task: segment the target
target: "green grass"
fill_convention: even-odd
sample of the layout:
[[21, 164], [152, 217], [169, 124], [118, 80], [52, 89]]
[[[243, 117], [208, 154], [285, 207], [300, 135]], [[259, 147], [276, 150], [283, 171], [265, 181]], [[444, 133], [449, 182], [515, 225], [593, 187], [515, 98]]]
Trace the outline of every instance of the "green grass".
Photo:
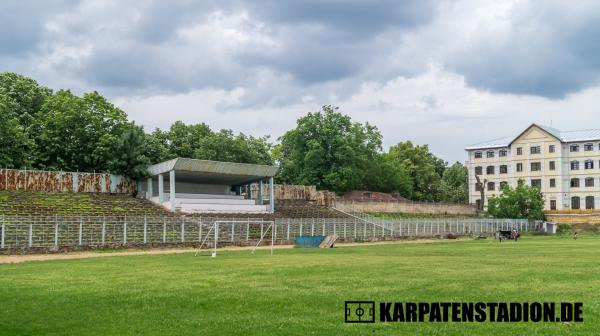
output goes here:
[[[566, 237], [529, 236], [517, 243], [507, 242], [501, 244], [492, 240], [428, 243], [408, 243], [306, 250], [276, 250], [273, 257], [266, 251], [223, 252], [216, 258], [191, 254], [118, 257], [63, 261], [51, 261], [0, 265], [0, 333], [8, 335], [140, 335], [144, 334], [163, 335], [414, 335], [596, 335], [600, 327], [600, 238], [586, 237], [573, 241]], [[559, 323], [384, 323], [353, 325], [344, 323], [344, 300], [437, 302], [442, 301], [545, 302], [584, 301], [584, 322], [570, 325]]]
[[376, 212], [368, 212], [366, 213], [377, 218], [384, 219], [411, 219], [434, 218], [470, 218], [479, 217], [476, 215], [457, 215], [447, 214], [445, 215], [441, 214], [419, 213], [398, 213]]

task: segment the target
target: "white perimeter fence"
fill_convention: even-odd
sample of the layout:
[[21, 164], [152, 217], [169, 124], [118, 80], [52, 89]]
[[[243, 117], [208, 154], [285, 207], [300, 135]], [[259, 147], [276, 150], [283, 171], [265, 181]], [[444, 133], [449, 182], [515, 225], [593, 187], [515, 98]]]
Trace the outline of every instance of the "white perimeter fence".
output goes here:
[[275, 218], [273, 230], [266, 231], [268, 224], [261, 219], [252, 218], [208, 217], [112, 217], [72, 216], [33, 217], [25, 216], [1, 216], [0, 221], [0, 248], [73, 247], [84, 247], [145, 244], [199, 244], [203, 241], [213, 241], [214, 237], [206, 236], [215, 221], [228, 221], [218, 224], [218, 244], [250, 244], [257, 241], [264, 235], [264, 240], [270, 242], [272, 238], [278, 244], [291, 241], [298, 236], [337, 235], [341, 241], [364, 241], [443, 236], [449, 233], [460, 234], [492, 234], [499, 230], [509, 230], [530, 231], [534, 227], [525, 220], [477, 218], [457, 219], [405, 219], [389, 221], [373, 222], [356, 217], [352, 218]]

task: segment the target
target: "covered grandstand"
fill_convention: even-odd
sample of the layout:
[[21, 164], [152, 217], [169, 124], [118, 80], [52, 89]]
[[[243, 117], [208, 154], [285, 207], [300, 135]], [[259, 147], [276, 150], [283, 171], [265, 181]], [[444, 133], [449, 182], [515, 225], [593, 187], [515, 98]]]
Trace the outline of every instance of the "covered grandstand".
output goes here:
[[[202, 160], [183, 158], [178, 158], [153, 165], [148, 168], [150, 175], [147, 180], [138, 184], [138, 192], [145, 192], [147, 199], [173, 212], [178, 211], [189, 213], [236, 213], [259, 214], [273, 213], [275, 209], [275, 202], [273, 188], [273, 180], [278, 168], [274, 166]], [[265, 206], [262, 192], [265, 181], [269, 185], [268, 202]], [[259, 184], [257, 198], [253, 199], [251, 184]], [[164, 178], [168, 174], [168, 179]]]

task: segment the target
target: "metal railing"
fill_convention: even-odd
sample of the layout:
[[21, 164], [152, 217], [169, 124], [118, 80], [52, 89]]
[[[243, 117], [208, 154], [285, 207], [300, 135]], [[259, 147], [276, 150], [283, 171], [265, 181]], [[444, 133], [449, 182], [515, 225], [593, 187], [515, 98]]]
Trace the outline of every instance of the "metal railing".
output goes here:
[[[259, 240], [267, 228], [263, 219], [231, 217], [136, 217], [84, 216], [5, 216], [0, 217], [0, 249], [14, 248], [63, 247], [121, 246], [149, 244], [198, 244], [207, 238], [210, 242], [213, 237], [206, 237], [211, 226], [217, 221], [228, 221], [220, 224], [218, 242], [244, 245]], [[267, 240], [273, 239], [279, 244], [289, 242], [298, 236], [337, 235], [341, 241], [366, 241], [443, 236], [449, 233], [462, 234], [492, 234], [499, 230], [517, 229], [521, 231], [528, 231], [534, 228], [525, 220], [476, 218], [468, 219], [405, 219], [374, 222], [372, 223], [359, 218], [347, 218], [276, 218], [272, 230], [266, 234]]]

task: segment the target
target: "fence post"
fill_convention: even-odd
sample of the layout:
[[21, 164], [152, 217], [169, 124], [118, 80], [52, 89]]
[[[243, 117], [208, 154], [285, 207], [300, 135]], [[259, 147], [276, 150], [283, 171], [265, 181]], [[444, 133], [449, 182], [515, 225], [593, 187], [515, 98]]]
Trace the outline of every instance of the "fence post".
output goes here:
[[262, 239], [263, 235], [263, 224], [261, 221], [260, 228], [260, 236]]
[[143, 234], [143, 241], [145, 245], [147, 242], [147, 217], [148, 216], [144, 215], [144, 219]]
[[199, 231], [198, 242], [200, 242], [201, 244], [202, 240], [202, 223], [200, 223], [202, 222], [198, 223], [198, 233]]
[[287, 224], [287, 235], [286, 237], [289, 242], [290, 238], [290, 220], [288, 217]]
[[362, 223], [364, 224], [363, 227], [363, 239], [366, 240], [367, 236], [367, 231], [366, 233], [367, 228], [367, 224], [366, 222]]
[[185, 217], [182, 217], [181, 226], [181, 242], [184, 243], [185, 239]]
[[28, 246], [31, 247], [32, 247], [32, 240], [33, 228], [31, 220], [31, 215], [29, 218], [28, 239]]
[[58, 247], [58, 226], [57, 215], [55, 218], [55, 224], [54, 241], [54, 247]]
[[234, 242], [235, 240], [235, 223], [232, 223], [231, 228], [231, 241]]
[[5, 248], [5, 216], [3, 213], [2, 217], [1, 232], [0, 231], [1, 236], [0, 243], [0, 248]]
[[344, 218], [344, 240], [346, 240], [347, 236], [347, 218]]
[[323, 219], [322, 224], [322, 236], [325, 236], [326, 235], [325, 228], [325, 222]]
[[166, 218], [163, 218], [163, 243], [166, 243]]
[[248, 220], [246, 227], [247, 227], [246, 236], [246, 241], [249, 241], [249, 233], [250, 225], [250, 221]]
[[127, 244], [127, 219], [125, 215], [124, 219], [123, 228], [123, 243], [124, 245]]
[[314, 236], [314, 217], [313, 220], [311, 224], [311, 236]]
[[83, 225], [83, 220], [81, 215], [80, 217], [79, 225], [78, 236], [78, 243], [80, 247], [82, 244]]
[[302, 236], [303, 234], [303, 222], [301, 217], [300, 219], [300, 225], [299, 232], [299, 236]]
[[101, 238], [101, 242], [103, 246], [105, 244], [106, 228], [106, 221], [105, 216], [103, 216], [102, 227]]

